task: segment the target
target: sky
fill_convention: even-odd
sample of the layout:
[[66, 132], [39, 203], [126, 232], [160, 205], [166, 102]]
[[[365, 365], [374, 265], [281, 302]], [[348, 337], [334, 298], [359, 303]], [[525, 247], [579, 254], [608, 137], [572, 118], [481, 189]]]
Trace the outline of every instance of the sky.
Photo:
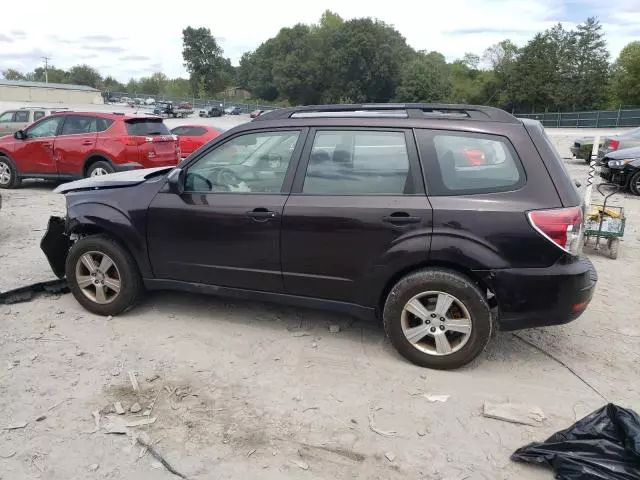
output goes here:
[[111, 0], [99, 3], [82, 0], [30, 0], [28, 4], [2, 9], [3, 28], [0, 32], [0, 69], [13, 68], [26, 72], [44, 64], [41, 57], [51, 57], [50, 64], [63, 69], [83, 62], [92, 66], [104, 76], [110, 75], [121, 81], [163, 72], [170, 77], [186, 76], [182, 58], [182, 29], [188, 26], [209, 28], [233, 63], [237, 65], [243, 52], [252, 50], [283, 28], [300, 23], [316, 23], [327, 8], [345, 18], [372, 17], [394, 26], [414, 49], [440, 51], [450, 61], [460, 58], [467, 52], [481, 54], [489, 46], [508, 37], [521, 47], [536, 33], [560, 21], [567, 28], [572, 28], [590, 16], [597, 16], [603, 25], [609, 49], [614, 59], [627, 43], [640, 38], [640, 0], [398, 0], [392, 1], [350, 0], [245, 0], [241, 2], [194, 0], [162, 3], [157, 0]]

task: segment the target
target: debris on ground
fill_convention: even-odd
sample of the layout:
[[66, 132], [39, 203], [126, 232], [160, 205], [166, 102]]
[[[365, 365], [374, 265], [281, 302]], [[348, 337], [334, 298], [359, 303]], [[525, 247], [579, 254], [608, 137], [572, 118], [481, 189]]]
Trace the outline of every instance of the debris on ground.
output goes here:
[[255, 453], [256, 451], [256, 449], [252, 449], [247, 452], [247, 457], [249, 457]]
[[111, 321], [113, 318], [113, 316], [109, 315], [106, 319], [107, 321]]
[[147, 449], [147, 451], [167, 469], [171, 473], [183, 479], [187, 479], [187, 477], [183, 474], [174, 469], [154, 448], [150, 443], [140, 436], [136, 437], [136, 442], [141, 446]]
[[146, 381], [149, 383], [151, 383], [160, 378], [160, 375], [156, 374], [155, 374], [146, 378]]
[[443, 403], [447, 402], [450, 397], [450, 395], [440, 395], [428, 394], [424, 394], [424, 397], [429, 401], [433, 403], [434, 403], [438, 402]]
[[307, 470], [309, 469], [309, 465], [307, 462], [300, 460], [292, 460], [290, 461], [303, 470]]
[[632, 480], [640, 478], [640, 416], [635, 412], [610, 403], [586, 416], [565, 430], [557, 432], [543, 442], [530, 444], [517, 450], [511, 456], [512, 460], [536, 464], [545, 464], [553, 468], [556, 478], [567, 480], [599, 479], [616, 480]]
[[111, 375], [114, 376], [119, 376], [120, 374], [120, 369], [116, 367], [117, 368], [112, 369], [111, 371]]
[[2, 428], [5, 430], [15, 430], [25, 428], [28, 424], [28, 422], [23, 422], [21, 423], [15, 424], [4, 427]]
[[10, 370], [20, 365], [20, 360], [16, 359], [12, 361], [7, 361], [7, 370]]
[[98, 470], [99, 468], [99, 464], [92, 464], [89, 466], [89, 470], [94, 472]]
[[297, 338], [302, 337], [306, 337], [311, 335], [307, 332], [296, 332], [292, 334], [292, 336]]
[[47, 417], [47, 415], [43, 415], [45, 414], [39, 416], [34, 420], [37, 422], [39, 422], [45, 420]]
[[482, 415], [485, 417], [512, 423], [533, 426], [539, 426], [546, 418], [545, 414], [539, 407], [513, 403], [502, 403], [484, 402]]
[[115, 412], [119, 415], [121, 415], [125, 414], [125, 410], [122, 405], [120, 401], [117, 401], [113, 404]]
[[139, 413], [142, 409], [141, 405], [137, 402], [135, 402], [135, 403], [131, 405], [130, 410], [131, 413]]
[[330, 325], [329, 328], [329, 332], [332, 333], [339, 333], [340, 331], [340, 326], [338, 325]]
[[127, 427], [135, 427], [149, 425], [154, 424], [157, 418], [158, 417], [150, 417], [152, 418], [147, 418], [128, 422], [124, 425]]
[[389, 462], [394, 462], [396, 455], [392, 452], [388, 452], [384, 454], [386, 455], [385, 456]]
[[371, 405], [369, 405], [368, 417], [370, 430], [384, 437], [395, 437], [397, 432], [393, 431], [386, 431], [379, 429], [375, 426], [374, 419], [374, 413], [371, 407]]
[[14, 450], [12, 451], [11, 451], [7, 454], [0, 454], [0, 458], [4, 459], [8, 459], [16, 455], [17, 452]]
[[129, 370], [128, 373], [129, 378], [132, 385], [132, 390], [133, 388], [134, 392], [139, 393], [140, 391], [139, 385], [137, 379], [135, 371], [134, 371]]
[[0, 304], [12, 304], [32, 300], [35, 294], [44, 292], [51, 293], [68, 293], [69, 291], [66, 280], [55, 280], [51, 281], [41, 282], [4, 292], [0, 292]]

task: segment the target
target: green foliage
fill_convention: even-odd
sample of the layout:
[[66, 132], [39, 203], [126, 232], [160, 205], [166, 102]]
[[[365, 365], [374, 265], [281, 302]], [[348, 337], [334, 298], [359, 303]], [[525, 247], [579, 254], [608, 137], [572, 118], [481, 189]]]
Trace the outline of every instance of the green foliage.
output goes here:
[[196, 29], [189, 26], [183, 30], [183, 58], [185, 67], [190, 74], [191, 88], [193, 96], [199, 95], [201, 89], [207, 94], [212, 96], [223, 89], [235, 80], [235, 73], [229, 60], [224, 58], [222, 50], [208, 28], [201, 27]]
[[20, 72], [17, 70], [9, 68], [10, 69], [3, 70], [2, 75], [3, 73], [3, 78], [7, 80], [26, 80], [25, 75], [24, 75]]
[[106, 76], [103, 81], [103, 89], [113, 92], [125, 92], [126, 86], [111, 76]]
[[403, 68], [400, 85], [398, 88], [397, 99], [401, 102], [431, 102], [435, 103], [448, 101], [452, 92], [452, 86], [449, 68], [443, 56], [436, 52], [420, 52], [415, 54], [408, 64]]
[[68, 72], [67, 81], [66, 83], [89, 86], [95, 88], [102, 88], [102, 78], [99, 72], [95, 69], [85, 64], [77, 65], [71, 68]]
[[616, 99], [620, 104], [627, 105], [640, 105], [640, 41], [633, 41], [623, 48], [614, 66], [612, 89]]

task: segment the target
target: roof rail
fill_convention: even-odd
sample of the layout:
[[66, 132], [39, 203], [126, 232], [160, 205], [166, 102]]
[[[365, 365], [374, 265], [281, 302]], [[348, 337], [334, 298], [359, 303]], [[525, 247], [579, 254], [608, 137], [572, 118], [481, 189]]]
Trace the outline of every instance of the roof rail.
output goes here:
[[519, 123], [518, 119], [505, 111], [494, 107], [473, 105], [447, 104], [432, 104], [410, 103], [405, 104], [389, 103], [376, 103], [372, 104], [343, 104], [302, 106], [278, 109], [262, 114], [253, 120], [256, 121], [275, 120], [293, 118], [340, 117], [370, 117], [374, 116], [389, 117], [396, 117], [446, 119], [463, 119], [478, 120], [508, 123]]

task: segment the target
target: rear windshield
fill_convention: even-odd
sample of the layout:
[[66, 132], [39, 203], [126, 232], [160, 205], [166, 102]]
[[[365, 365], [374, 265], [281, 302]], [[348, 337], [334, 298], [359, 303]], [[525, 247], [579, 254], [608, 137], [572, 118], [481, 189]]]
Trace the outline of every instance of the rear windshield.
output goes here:
[[164, 123], [159, 119], [135, 119], [126, 121], [126, 127], [128, 135], [137, 136], [162, 135], [170, 135], [171, 133]]

